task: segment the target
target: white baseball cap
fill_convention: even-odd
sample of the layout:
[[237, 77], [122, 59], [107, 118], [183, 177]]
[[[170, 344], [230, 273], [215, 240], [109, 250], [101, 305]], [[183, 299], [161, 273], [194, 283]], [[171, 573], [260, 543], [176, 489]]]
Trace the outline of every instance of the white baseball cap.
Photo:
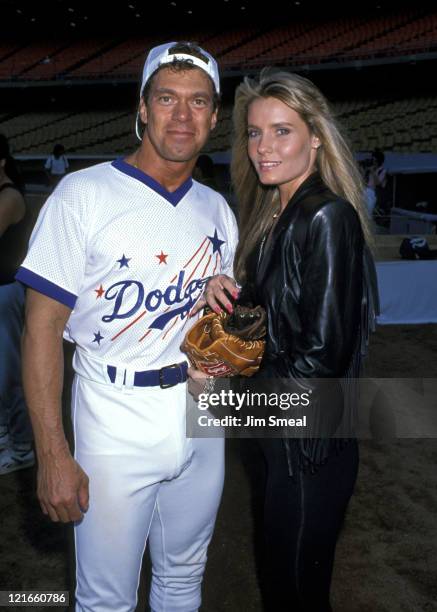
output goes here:
[[148, 80], [157, 69], [164, 64], [172, 63], [174, 61], [187, 61], [198, 67], [208, 74], [212, 80], [217, 94], [220, 93], [220, 84], [218, 66], [216, 60], [207, 52], [201, 48], [197, 47], [205, 59], [187, 53], [171, 52], [171, 49], [176, 45], [185, 43], [170, 42], [155, 47], [151, 49], [146, 59], [143, 70], [142, 81], [140, 92], [140, 97]]

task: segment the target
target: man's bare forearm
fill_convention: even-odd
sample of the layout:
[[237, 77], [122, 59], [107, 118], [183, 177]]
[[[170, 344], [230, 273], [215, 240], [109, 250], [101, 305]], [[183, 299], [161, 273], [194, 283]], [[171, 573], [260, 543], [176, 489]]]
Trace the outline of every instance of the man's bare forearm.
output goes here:
[[26, 399], [33, 427], [39, 465], [37, 491], [42, 510], [54, 521], [70, 522], [80, 520], [87, 509], [89, 500], [87, 476], [71, 455], [62, 424], [63, 352], [62, 336], [65, 325], [71, 312], [69, 308], [33, 290], [28, 290], [26, 302], [26, 319], [23, 340], [23, 376]]
[[23, 338], [23, 380], [26, 399], [33, 428], [37, 453], [40, 461], [45, 457], [69, 453], [69, 449], [63, 428], [62, 419], [63, 357], [62, 332], [70, 311], [65, 306], [55, 303], [50, 299], [28, 291], [26, 310], [26, 320]]

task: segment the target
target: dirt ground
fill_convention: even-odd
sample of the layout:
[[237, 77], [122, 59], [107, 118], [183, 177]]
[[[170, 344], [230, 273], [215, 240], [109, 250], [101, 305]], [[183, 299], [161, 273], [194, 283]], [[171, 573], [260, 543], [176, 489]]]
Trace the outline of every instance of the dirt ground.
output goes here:
[[[332, 601], [335, 612], [437, 612], [437, 490], [436, 485], [437, 440], [433, 438], [397, 439], [391, 436], [386, 439], [363, 440], [360, 444], [361, 461], [358, 481], [338, 545], [332, 590]], [[227, 447], [227, 475], [223, 499], [212, 544], [204, 584], [203, 612], [261, 612], [262, 607], [257, 578], [257, 558], [261, 492], [259, 473], [261, 461], [256, 445], [246, 440], [231, 440]], [[74, 561], [71, 527], [51, 524], [41, 513], [35, 497], [35, 469], [0, 477], [0, 590], [68, 590], [72, 600], [74, 589]], [[380, 327], [372, 339], [366, 374], [370, 377], [422, 377], [437, 378], [437, 325]], [[146, 610], [146, 577], [141, 586], [138, 610]], [[71, 372], [67, 369], [67, 384]]]
[[[365, 373], [366, 377], [410, 379], [404, 388], [410, 426], [418, 422], [421, 437], [399, 439], [390, 424], [378, 429], [374, 439], [360, 440], [360, 467], [358, 480], [338, 545], [332, 587], [332, 601], [335, 612], [437, 612], [437, 437], [423, 419], [423, 396], [429, 397], [437, 382], [437, 325], [380, 326], [372, 338]], [[262, 612], [262, 606], [257, 577], [257, 557], [260, 531], [263, 464], [255, 442], [247, 440], [228, 440], [226, 454], [227, 473], [223, 498], [209, 555], [204, 583], [202, 612]], [[74, 558], [72, 527], [50, 523], [41, 512], [35, 494], [35, 468], [0, 477], [0, 590], [34, 590], [69, 591], [71, 602], [74, 594]], [[148, 561], [146, 557], [139, 595], [138, 612], [146, 610]], [[72, 371], [67, 359], [64, 401], [66, 425], [68, 429], [69, 384]], [[43, 200], [40, 195], [28, 196], [34, 222]], [[431, 401], [434, 432], [437, 406]], [[372, 407], [377, 417], [379, 405], [375, 398]], [[393, 245], [388, 241], [389, 258], [393, 257]], [[49, 610], [42, 607], [8, 609]]]

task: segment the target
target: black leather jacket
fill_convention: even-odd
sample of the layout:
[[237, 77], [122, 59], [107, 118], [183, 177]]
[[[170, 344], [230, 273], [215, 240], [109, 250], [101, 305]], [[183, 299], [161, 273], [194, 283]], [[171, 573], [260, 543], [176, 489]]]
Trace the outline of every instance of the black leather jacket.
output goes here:
[[[248, 284], [245, 289], [246, 298], [263, 305], [267, 312], [268, 330], [265, 354], [256, 378], [306, 379], [317, 378], [350, 378], [358, 376], [361, 358], [366, 349], [369, 331], [374, 327], [375, 314], [378, 310], [376, 276], [373, 260], [365, 244], [358, 215], [351, 205], [332, 193], [324, 184], [316, 172], [305, 180], [295, 193], [280, 217], [269, 238], [264, 239], [248, 260]], [[300, 454], [304, 453], [309, 463], [318, 463], [316, 456], [322, 462], [330, 454], [332, 445], [326, 444], [323, 450], [316, 441], [300, 440]], [[287, 440], [289, 464], [291, 447]]]

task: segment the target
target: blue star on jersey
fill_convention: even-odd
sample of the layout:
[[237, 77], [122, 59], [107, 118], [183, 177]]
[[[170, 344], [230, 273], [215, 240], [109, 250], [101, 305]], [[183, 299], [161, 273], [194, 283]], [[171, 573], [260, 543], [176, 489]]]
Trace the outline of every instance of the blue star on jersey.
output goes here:
[[214, 236], [208, 236], [208, 238], [211, 242], [213, 246], [213, 255], [216, 251], [217, 252], [221, 255], [222, 255], [221, 250], [221, 246], [227, 241], [221, 240], [218, 238], [217, 229], [215, 229]]
[[97, 343], [100, 347], [100, 341], [104, 339], [103, 335], [102, 337], [99, 330], [97, 333], [94, 333], [94, 338], [92, 342], [97, 342]]
[[129, 268], [128, 262], [132, 259], [130, 258], [126, 258], [125, 254], [123, 253], [122, 257], [116, 262], [120, 264], [120, 268], [118, 269], [125, 268], [123, 267]]

